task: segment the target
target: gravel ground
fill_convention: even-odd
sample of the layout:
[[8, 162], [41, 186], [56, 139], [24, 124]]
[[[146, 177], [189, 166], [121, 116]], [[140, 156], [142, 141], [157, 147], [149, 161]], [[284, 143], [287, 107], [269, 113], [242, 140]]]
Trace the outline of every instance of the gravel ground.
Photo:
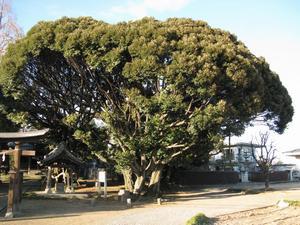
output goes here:
[[[111, 201], [97, 200], [95, 203], [90, 200], [78, 200], [74, 199], [62, 200], [44, 200], [24, 199], [21, 206], [21, 213], [18, 218], [10, 220], [0, 220], [0, 224], [11, 225], [48, 225], [52, 224], [59, 225], [66, 225], [64, 224], [80, 225], [84, 224], [95, 225], [184, 225], [186, 221], [197, 213], [202, 212], [209, 217], [222, 218], [216, 222], [225, 221], [219, 224], [232, 224], [233, 218], [225, 216], [239, 215], [233, 213], [241, 211], [274, 205], [281, 199], [300, 200], [300, 183], [293, 184], [281, 184], [277, 186], [277, 191], [255, 194], [232, 193], [223, 188], [195, 189], [189, 191], [172, 194], [165, 196], [170, 200], [160, 205], [140, 202], [134, 203], [132, 208], [129, 208], [125, 205], [115, 201]], [[278, 211], [271, 207], [270, 211], [266, 211], [261, 214], [261, 218], [266, 218], [266, 222], [262, 223], [262, 219], [258, 217], [256, 221], [246, 221], [237, 224], [289, 224], [289, 220], [286, 215], [295, 216], [300, 215], [300, 212], [291, 208]], [[247, 215], [243, 212], [241, 217], [251, 217], [249, 213]], [[238, 216], [236, 222], [242, 221]], [[296, 218], [291, 225], [298, 222]], [[279, 222], [271, 221], [272, 217]], [[277, 218], [274, 215], [282, 216]]]

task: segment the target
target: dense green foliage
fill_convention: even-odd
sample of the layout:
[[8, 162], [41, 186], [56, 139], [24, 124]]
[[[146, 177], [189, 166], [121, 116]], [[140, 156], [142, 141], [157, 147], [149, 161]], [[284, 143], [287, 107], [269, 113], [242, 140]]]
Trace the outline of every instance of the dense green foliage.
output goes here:
[[[163, 22], [150, 18], [146, 18], [137, 21], [112, 25], [89, 18], [63, 19], [52, 22], [41, 22], [32, 28], [25, 37], [9, 47], [7, 53], [3, 58], [0, 69], [0, 84], [5, 95], [14, 97], [18, 110], [25, 113], [27, 122], [35, 126], [50, 127], [56, 139], [79, 139], [100, 156], [111, 159], [120, 167], [132, 170], [140, 184], [136, 185], [139, 193], [146, 179], [151, 175], [149, 186], [159, 184], [160, 174], [163, 167], [180, 155], [193, 153], [203, 155], [222, 144], [223, 138], [228, 135], [240, 135], [252, 120], [259, 117], [267, 121], [270, 127], [281, 134], [292, 119], [293, 111], [290, 97], [280, 81], [278, 76], [271, 71], [264, 59], [255, 57], [235, 36], [227, 32], [209, 27], [205, 22], [188, 19], [169, 19]], [[99, 131], [90, 122], [95, 116], [106, 123], [105, 128], [109, 137], [103, 145], [99, 139]], [[104, 129], [100, 129], [100, 139], [105, 137]], [[104, 148], [109, 140], [110, 149]]]
[[10, 115], [10, 113], [12, 110], [10, 102], [14, 100], [10, 98], [5, 97], [0, 91], [0, 132], [15, 131], [17, 131], [19, 127], [16, 123], [14, 123], [9, 119]]

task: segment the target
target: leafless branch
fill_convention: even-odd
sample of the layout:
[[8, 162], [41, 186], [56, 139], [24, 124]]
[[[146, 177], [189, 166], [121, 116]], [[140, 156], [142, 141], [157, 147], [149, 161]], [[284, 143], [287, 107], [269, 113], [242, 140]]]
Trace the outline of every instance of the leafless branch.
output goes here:
[[22, 31], [15, 21], [14, 15], [11, 10], [11, 4], [9, 0], [1, 0], [0, 3], [0, 55], [3, 55], [9, 43], [13, 42], [21, 37], [22, 37]]

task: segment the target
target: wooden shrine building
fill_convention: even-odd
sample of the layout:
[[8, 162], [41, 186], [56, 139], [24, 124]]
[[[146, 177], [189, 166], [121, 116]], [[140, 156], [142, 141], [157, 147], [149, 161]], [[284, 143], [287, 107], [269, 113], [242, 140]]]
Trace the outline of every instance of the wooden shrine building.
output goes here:
[[56, 148], [43, 157], [45, 158], [39, 162], [40, 166], [47, 166], [47, 179], [45, 193], [52, 193], [52, 179], [55, 179], [54, 191], [55, 193], [64, 192], [71, 192], [74, 190], [73, 185], [73, 176], [75, 171], [84, 166], [84, 162], [79, 158], [74, 155], [68, 148], [66, 142], [61, 142]]

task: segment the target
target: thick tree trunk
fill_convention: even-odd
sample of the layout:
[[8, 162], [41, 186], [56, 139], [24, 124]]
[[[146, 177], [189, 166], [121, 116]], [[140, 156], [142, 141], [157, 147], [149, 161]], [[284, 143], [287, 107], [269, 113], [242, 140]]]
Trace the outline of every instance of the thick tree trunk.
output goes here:
[[144, 189], [145, 180], [145, 176], [143, 175], [138, 175], [135, 181], [134, 188], [134, 189], [133, 193], [137, 195], [141, 194]]
[[151, 176], [149, 184], [149, 190], [148, 192], [157, 196], [160, 194], [160, 183], [163, 167], [163, 165], [157, 165], [154, 169], [151, 174]]
[[124, 182], [125, 190], [126, 190], [132, 193], [134, 189], [133, 186], [132, 173], [131, 169], [123, 169], [122, 171]]
[[266, 191], [269, 187], [270, 175], [269, 171], [265, 173], [265, 189]]

